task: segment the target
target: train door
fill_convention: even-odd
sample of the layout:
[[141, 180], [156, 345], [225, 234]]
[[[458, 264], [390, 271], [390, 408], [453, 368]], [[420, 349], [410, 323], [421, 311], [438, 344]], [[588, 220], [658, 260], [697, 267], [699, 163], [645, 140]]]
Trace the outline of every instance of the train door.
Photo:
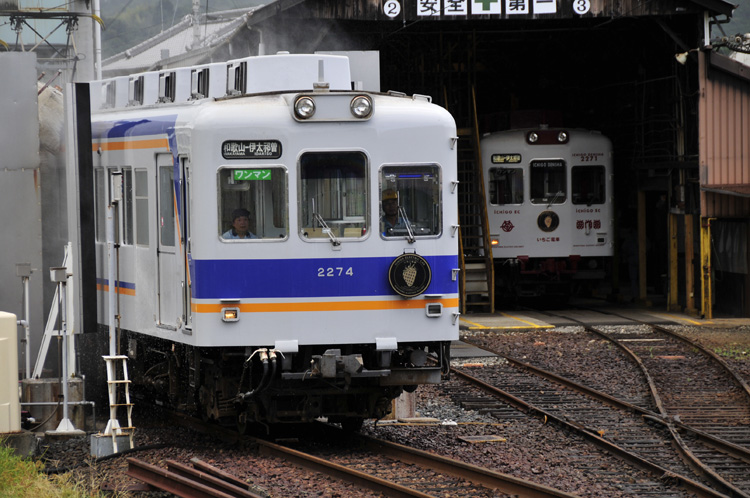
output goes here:
[[182, 313], [182, 293], [180, 289], [182, 272], [180, 271], [181, 263], [181, 256], [177, 248], [178, 243], [175, 206], [176, 206], [174, 168], [173, 159], [170, 154], [160, 154], [156, 156], [157, 170], [157, 250], [158, 286], [157, 290], [158, 310], [158, 324], [162, 326], [175, 329], [179, 326], [178, 319]]
[[192, 328], [191, 299], [192, 294], [191, 287], [192, 279], [189, 262], [191, 258], [190, 209], [191, 189], [189, 160], [185, 157], [181, 158], [182, 188], [181, 202], [182, 206], [180, 220], [181, 258], [184, 263], [183, 284], [182, 283], [183, 295], [182, 303], [183, 307], [183, 318], [186, 328]]

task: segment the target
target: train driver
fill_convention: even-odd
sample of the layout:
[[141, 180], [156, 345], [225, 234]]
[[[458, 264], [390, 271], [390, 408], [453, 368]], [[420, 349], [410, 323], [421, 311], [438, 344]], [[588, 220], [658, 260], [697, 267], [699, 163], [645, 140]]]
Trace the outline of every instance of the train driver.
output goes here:
[[238, 208], [233, 211], [231, 215], [232, 221], [232, 227], [221, 236], [226, 239], [257, 239], [258, 237], [248, 230], [250, 222], [249, 218], [250, 214], [248, 210], [243, 208]]
[[384, 214], [382, 218], [382, 232], [384, 236], [392, 235], [393, 229], [405, 229], [406, 227], [404, 220], [400, 215], [399, 211], [398, 192], [392, 189], [387, 189], [382, 192], [382, 206]]

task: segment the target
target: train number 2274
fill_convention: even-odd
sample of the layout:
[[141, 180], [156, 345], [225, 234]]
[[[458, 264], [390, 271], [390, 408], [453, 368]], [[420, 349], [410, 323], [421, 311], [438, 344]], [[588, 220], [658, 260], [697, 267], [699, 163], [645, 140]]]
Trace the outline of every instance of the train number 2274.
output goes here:
[[320, 267], [317, 271], [317, 277], [331, 277], [350, 276], [354, 276], [353, 268], [351, 267], [346, 268], [342, 267], [330, 267], [326, 268]]

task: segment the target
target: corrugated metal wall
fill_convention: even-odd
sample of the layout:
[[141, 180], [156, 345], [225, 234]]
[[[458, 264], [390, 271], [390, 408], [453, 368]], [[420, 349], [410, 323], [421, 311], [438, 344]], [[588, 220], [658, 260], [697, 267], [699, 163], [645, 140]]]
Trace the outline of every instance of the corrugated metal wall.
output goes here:
[[[747, 194], [750, 183], [750, 68], [715, 52], [699, 52], [699, 73], [701, 92], [699, 111], [700, 140], [699, 149], [701, 196], [701, 214], [705, 217], [716, 217], [733, 218], [750, 216], [750, 198]], [[721, 190], [726, 193], [720, 193], [715, 190]]]

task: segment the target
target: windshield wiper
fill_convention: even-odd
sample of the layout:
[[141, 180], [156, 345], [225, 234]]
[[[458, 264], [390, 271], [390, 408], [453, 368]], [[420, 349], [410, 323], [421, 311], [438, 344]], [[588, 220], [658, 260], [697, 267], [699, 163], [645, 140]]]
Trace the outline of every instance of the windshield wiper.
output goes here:
[[320, 224], [323, 229], [323, 233], [326, 233], [329, 237], [333, 246], [339, 246], [340, 242], [337, 238], [332, 232], [332, 231], [323, 218], [319, 213], [312, 213], [314, 220]]
[[407, 235], [406, 238], [409, 243], [414, 243], [416, 239], [415, 238], [411, 224], [408, 219], [404, 210], [400, 205], [398, 209], [399, 214], [402, 218], [407, 231]]
[[562, 191], [560, 189], [555, 195], [548, 205], [547, 208], [549, 209], [552, 204], [554, 204], [557, 199], [562, 195], [564, 195]]

